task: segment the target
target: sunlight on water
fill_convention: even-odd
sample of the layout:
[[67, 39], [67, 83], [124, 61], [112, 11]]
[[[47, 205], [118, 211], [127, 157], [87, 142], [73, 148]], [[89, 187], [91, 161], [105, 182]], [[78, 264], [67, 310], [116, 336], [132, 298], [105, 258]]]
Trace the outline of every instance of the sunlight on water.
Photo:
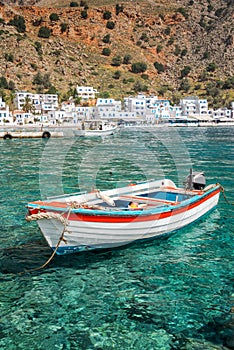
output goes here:
[[157, 130], [152, 132], [123, 130], [113, 137], [102, 139], [4, 140], [0, 140], [1, 168], [0, 230], [1, 238], [1, 267], [0, 306], [1, 314], [0, 349], [56, 349], [103, 350], [118, 349], [151, 350], [216, 349], [233, 348], [234, 330], [232, 307], [234, 302], [233, 279], [234, 264], [233, 253], [233, 225], [234, 221], [233, 206], [229, 205], [222, 196], [217, 209], [195, 224], [182, 230], [169, 238], [131, 245], [120, 249], [56, 257], [46, 269], [29, 274], [16, 275], [17, 273], [40, 266], [48, 259], [51, 253], [36, 224], [25, 222], [26, 204], [30, 201], [38, 199], [43, 195], [49, 195], [89, 190], [93, 188], [107, 189], [137, 181], [167, 177], [178, 183], [184, 180], [191, 166], [196, 170], [204, 170], [208, 182], [220, 182], [224, 187], [229, 201], [234, 202], [233, 182], [234, 160], [234, 136], [232, 128], [182, 128], [178, 130]]

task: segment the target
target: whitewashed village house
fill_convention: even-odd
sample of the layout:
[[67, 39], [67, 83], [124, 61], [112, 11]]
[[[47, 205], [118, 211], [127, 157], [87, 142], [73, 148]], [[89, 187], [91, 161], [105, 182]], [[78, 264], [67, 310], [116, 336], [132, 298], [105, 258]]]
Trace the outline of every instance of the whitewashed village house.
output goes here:
[[92, 100], [96, 98], [96, 96], [98, 93], [98, 91], [92, 87], [88, 86], [77, 86], [76, 89], [78, 97], [80, 97], [82, 102], [83, 101]]
[[[15, 116], [16, 120], [16, 123], [27, 124], [30, 120], [34, 122], [37, 121], [42, 123], [46, 123], [50, 121], [50, 118], [48, 118], [48, 113], [52, 111], [56, 111], [58, 107], [58, 94], [35, 94], [23, 91], [18, 91], [15, 95], [14, 103], [18, 112]], [[30, 111], [24, 113], [22, 112], [27, 101], [28, 99], [31, 106]]]
[[4, 125], [9, 123], [13, 123], [13, 118], [10, 114], [9, 109], [9, 105], [8, 107], [4, 101], [3, 102], [1, 95], [0, 98], [0, 125]]
[[200, 99], [196, 96], [189, 96], [185, 98], [180, 100], [180, 103], [182, 116], [188, 116], [203, 115], [207, 115], [208, 113], [208, 103], [206, 99]]

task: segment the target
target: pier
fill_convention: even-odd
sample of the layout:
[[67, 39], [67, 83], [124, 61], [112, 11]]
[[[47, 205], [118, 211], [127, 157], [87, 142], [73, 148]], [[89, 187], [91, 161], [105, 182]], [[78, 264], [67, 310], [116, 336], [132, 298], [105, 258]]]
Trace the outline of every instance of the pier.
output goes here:
[[10, 128], [2, 127], [0, 130], [0, 139], [4, 139], [6, 140], [18, 138], [42, 138], [44, 139], [64, 137], [64, 132], [60, 129], [61, 130], [56, 130], [56, 128], [43, 128], [33, 127], [35, 128], [30, 127], [26, 128], [18, 127]]

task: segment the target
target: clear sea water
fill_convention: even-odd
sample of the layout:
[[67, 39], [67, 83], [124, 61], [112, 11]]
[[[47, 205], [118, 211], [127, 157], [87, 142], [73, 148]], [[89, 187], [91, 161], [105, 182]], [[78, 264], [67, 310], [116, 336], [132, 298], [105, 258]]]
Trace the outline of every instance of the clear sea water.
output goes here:
[[41, 266], [52, 254], [35, 222], [27, 223], [25, 218], [27, 202], [47, 196], [89, 190], [93, 187], [108, 189], [137, 180], [169, 178], [181, 185], [192, 165], [194, 170], [206, 172], [207, 184], [217, 182], [222, 184], [229, 202], [234, 203], [234, 128], [174, 128], [150, 130], [123, 130], [115, 136], [104, 139], [76, 139], [68, 136], [62, 139], [26, 139], [0, 140], [0, 180], [1, 186], [0, 209], [0, 235], [1, 239], [0, 260], [0, 349], [15, 350], [35, 349], [122, 350], [133, 350], [234, 349], [234, 261], [233, 257], [234, 237], [234, 207], [221, 196], [218, 207], [200, 221], [165, 239], [161, 239], [135, 244], [119, 249], [82, 253], [65, 256], [56, 256], [46, 268], [29, 273], [25, 271]]

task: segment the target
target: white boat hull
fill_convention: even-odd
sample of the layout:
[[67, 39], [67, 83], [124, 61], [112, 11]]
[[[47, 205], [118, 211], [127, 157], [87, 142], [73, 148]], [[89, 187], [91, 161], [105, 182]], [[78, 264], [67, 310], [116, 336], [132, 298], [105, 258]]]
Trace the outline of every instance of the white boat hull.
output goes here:
[[[147, 213], [147, 212], [130, 216], [112, 215], [89, 215], [72, 212], [68, 217], [68, 223], [63, 237], [65, 239], [61, 241], [57, 250], [57, 254], [65, 254], [80, 251], [116, 247], [125, 245], [135, 241], [146, 239], [150, 239], [171, 234], [181, 228], [194, 222], [213, 209], [217, 205], [219, 198], [219, 188], [211, 189], [208, 194], [203, 196], [195, 202], [188, 203], [187, 205], [170, 207], [170, 210], [159, 211]], [[43, 219], [38, 221], [39, 226], [50, 247], [55, 250], [64, 229], [64, 224], [56, 219]]]
[[117, 127], [112, 127], [114, 128], [109, 128], [101, 130], [74, 130], [74, 135], [78, 137], [100, 137], [112, 135], [117, 131]]

